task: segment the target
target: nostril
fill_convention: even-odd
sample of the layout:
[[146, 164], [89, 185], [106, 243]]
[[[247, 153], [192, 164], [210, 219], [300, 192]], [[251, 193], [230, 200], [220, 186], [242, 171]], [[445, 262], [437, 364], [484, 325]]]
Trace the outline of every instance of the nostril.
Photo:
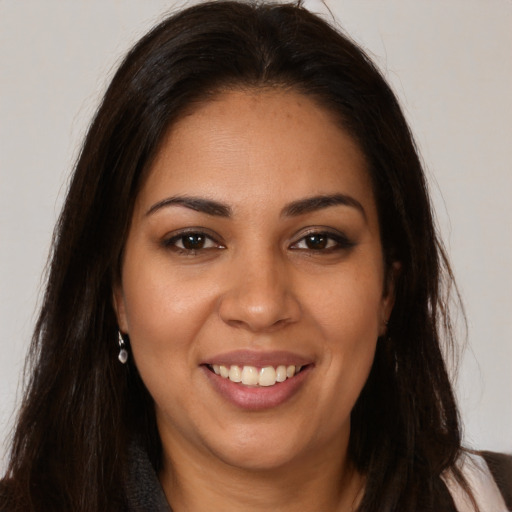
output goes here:
[[252, 332], [268, 332], [273, 331], [300, 320], [301, 310], [298, 299], [290, 291], [290, 287], [282, 283], [278, 283], [279, 279], [267, 279], [263, 277], [261, 279], [240, 277], [235, 280], [233, 286], [229, 288], [227, 292], [221, 296], [217, 306], [219, 315], [224, 322], [234, 328], [246, 329]]

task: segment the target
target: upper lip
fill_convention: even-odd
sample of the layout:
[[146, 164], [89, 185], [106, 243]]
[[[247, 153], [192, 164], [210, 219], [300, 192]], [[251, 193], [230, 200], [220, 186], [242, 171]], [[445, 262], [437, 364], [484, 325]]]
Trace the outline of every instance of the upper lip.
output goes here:
[[213, 365], [213, 364], [226, 366], [237, 365], [246, 365], [258, 367], [286, 365], [304, 366], [312, 363], [311, 359], [292, 352], [279, 350], [277, 351], [267, 351], [263, 352], [250, 350], [237, 350], [216, 355], [204, 361], [203, 364]]

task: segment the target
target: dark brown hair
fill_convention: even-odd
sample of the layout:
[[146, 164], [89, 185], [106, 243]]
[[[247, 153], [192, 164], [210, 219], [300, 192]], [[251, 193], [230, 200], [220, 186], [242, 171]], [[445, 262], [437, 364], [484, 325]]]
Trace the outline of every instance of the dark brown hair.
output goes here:
[[112, 286], [119, 276], [121, 255], [137, 193], [165, 132], [185, 110], [226, 88], [288, 87], [309, 96], [331, 111], [358, 143], [366, 156], [378, 207], [382, 240], [387, 265], [399, 260], [401, 268], [396, 290], [396, 303], [389, 325], [389, 336], [379, 341], [372, 371], [351, 415], [350, 457], [368, 480], [359, 511], [434, 510], [442, 492], [441, 472], [454, 467], [461, 448], [458, 415], [441, 348], [440, 332], [445, 331], [445, 342], [451, 342], [450, 322], [442, 286], [453, 279], [435, 230], [423, 171], [413, 140], [393, 92], [363, 51], [338, 31], [300, 6], [217, 2], [197, 5], [167, 18], [137, 43], [122, 63], [104, 97], [85, 139], [55, 233], [43, 304], [33, 338], [29, 360], [30, 376], [15, 433], [7, 475], [9, 492], [0, 501], [13, 510], [93, 511], [122, 509], [122, 490], [127, 461], [126, 447], [133, 438], [146, 449], [155, 468], [159, 468], [161, 448], [155, 422], [153, 404], [132, 362], [124, 367], [117, 362], [117, 325], [112, 303]]

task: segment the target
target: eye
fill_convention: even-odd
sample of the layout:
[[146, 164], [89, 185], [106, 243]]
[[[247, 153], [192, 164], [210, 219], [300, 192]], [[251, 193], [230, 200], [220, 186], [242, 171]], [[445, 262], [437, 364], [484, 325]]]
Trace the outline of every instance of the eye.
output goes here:
[[178, 252], [189, 254], [194, 254], [199, 251], [218, 248], [224, 248], [224, 246], [218, 242], [211, 236], [203, 232], [197, 231], [185, 231], [177, 234], [165, 240], [163, 245]]
[[294, 250], [305, 250], [318, 252], [325, 251], [339, 250], [353, 247], [355, 244], [349, 240], [346, 236], [340, 233], [336, 233], [321, 231], [317, 232], [310, 232], [289, 247]]

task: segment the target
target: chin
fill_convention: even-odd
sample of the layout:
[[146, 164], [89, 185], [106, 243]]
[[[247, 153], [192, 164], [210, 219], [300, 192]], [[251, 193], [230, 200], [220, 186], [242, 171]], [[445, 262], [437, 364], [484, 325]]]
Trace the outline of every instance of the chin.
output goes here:
[[261, 447], [254, 449], [248, 449], [236, 450], [236, 452], [231, 451], [227, 453], [218, 454], [219, 459], [230, 466], [242, 471], [261, 472], [267, 472], [280, 471], [287, 466], [295, 463], [297, 459], [297, 453], [293, 452], [283, 453], [269, 453]]
[[264, 433], [260, 431], [256, 432], [242, 432], [232, 433], [224, 442], [211, 444], [214, 454], [218, 459], [231, 466], [242, 470], [257, 471], [270, 471], [280, 469], [295, 462], [299, 458], [304, 448], [304, 439], [295, 440], [289, 435], [283, 435], [287, 430], [283, 427], [277, 432]]

